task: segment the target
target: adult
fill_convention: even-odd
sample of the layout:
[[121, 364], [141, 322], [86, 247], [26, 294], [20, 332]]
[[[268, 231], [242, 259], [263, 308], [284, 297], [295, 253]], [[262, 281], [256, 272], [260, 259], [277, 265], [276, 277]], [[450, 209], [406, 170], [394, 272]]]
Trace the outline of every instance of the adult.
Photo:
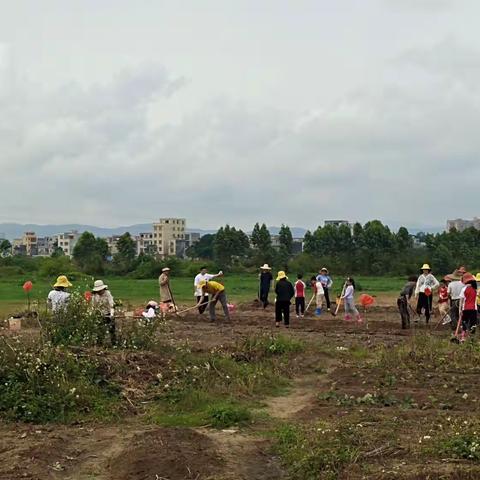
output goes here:
[[325, 302], [326, 302], [327, 309], [330, 313], [331, 304], [329, 292], [333, 284], [333, 281], [330, 276], [327, 268], [323, 267], [319, 272], [316, 278], [322, 285], [324, 293]]
[[163, 268], [160, 276], [159, 277], [160, 299], [161, 303], [169, 307], [169, 309], [174, 308], [174, 304], [172, 292], [170, 286], [170, 268], [167, 267]]
[[47, 303], [49, 307], [53, 313], [57, 313], [63, 309], [67, 306], [69, 300], [70, 294], [67, 289], [73, 286], [65, 275], [60, 275], [53, 286], [53, 290], [50, 291], [47, 297]]
[[199, 314], [203, 314], [207, 306], [208, 302], [208, 292], [205, 296], [205, 300], [202, 304], [200, 302], [202, 295], [202, 291], [200, 287], [199, 288], [200, 283], [204, 281], [208, 281], [218, 277], [223, 276], [223, 272], [221, 270], [216, 274], [209, 274], [206, 266], [202, 266], [199, 273], [195, 277], [194, 281], [195, 297], [199, 306], [198, 308]]
[[93, 309], [101, 315], [105, 326], [109, 333], [112, 345], [116, 345], [116, 329], [114, 311], [114, 299], [106, 284], [101, 280], [95, 280], [92, 292], [91, 304]]
[[423, 309], [425, 313], [426, 322], [428, 325], [432, 311], [432, 305], [433, 291], [439, 287], [439, 283], [435, 277], [431, 273], [430, 265], [425, 263], [421, 268], [421, 272], [422, 272], [417, 281], [415, 291], [415, 296], [417, 299], [417, 313], [420, 317]]
[[276, 296], [275, 309], [275, 315], [276, 327], [279, 327], [283, 316], [283, 322], [286, 328], [289, 328], [290, 310], [290, 304], [291, 300], [294, 295], [294, 288], [284, 271], [279, 271], [277, 275], [275, 289]]
[[226, 320], [230, 321], [230, 318], [225, 289], [224, 285], [218, 282], [214, 281], [206, 281], [204, 280], [199, 283], [199, 288], [202, 292], [202, 296], [197, 304], [198, 307], [203, 303], [207, 295], [213, 295], [209, 303], [209, 315], [212, 322], [216, 321], [216, 313], [215, 306], [219, 300], [223, 308], [224, 313]]
[[259, 281], [259, 298], [262, 304], [264, 309], [268, 306], [269, 302], [268, 301], [269, 292], [273, 281], [273, 277], [271, 271], [271, 267], [266, 263], [260, 268]]
[[448, 276], [451, 280], [448, 286], [447, 290], [450, 301], [450, 308], [449, 315], [451, 319], [450, 326], [453, 332], [456, 328], [459, 320], [462, 295], [462, 292], [465, 286], [462, 281], [462, 277], [467, 272], [463, 272], [464, 267], [460, 267]]

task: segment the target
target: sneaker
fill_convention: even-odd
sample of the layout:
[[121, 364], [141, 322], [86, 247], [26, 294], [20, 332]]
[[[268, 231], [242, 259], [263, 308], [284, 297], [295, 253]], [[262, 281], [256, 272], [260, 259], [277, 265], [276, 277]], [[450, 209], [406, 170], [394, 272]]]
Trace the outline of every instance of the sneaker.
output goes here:
[[299, 316], [300, 315], [296, 314], [296, 318], [299, 318]]

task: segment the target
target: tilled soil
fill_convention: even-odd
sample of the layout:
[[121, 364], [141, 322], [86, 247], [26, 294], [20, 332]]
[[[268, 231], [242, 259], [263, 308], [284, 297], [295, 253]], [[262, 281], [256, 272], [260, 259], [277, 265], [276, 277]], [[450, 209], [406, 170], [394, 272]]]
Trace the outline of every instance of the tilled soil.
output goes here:
[[[368, 321], [361, 324], [344, 322], [341, 318], [328, 315], [298, 319], [293, 315], [291, 328], [275, 328], [272, 306], [265, 310], [247, 306], [239, 309], [231, 323], [225, 323], [221, 316], [216, 324], [209, 322], [207, 317], [190, 314], [185, 317], [172, 319], [163, 335], [172, 344], [188, 344], [192, 350], [207, 351], [220, 345], [233, 347], [238, 340], [250, 335], [281, 332], [321, 347], [312, 356], [301, 359], [304, 371], [295, 378], [288, 395], [265, 399], [265, 410], [272, 418], [304, 425], [317, 421], [339, 421], [352, 415], [372, 431], [371, 445], [361, 462], [369, 467], [369, 475], [357, 464], [342, 472], [338, 478], [349, 479], [473, 479], [480, 478], [480, 467], [467, 461], [432, 458], [427, 462], [416, 453], [418, 441], [439, 418], [471, 412], [473, 403], [462, 402], [461, 395], [468, 391], [469, 399], [480, 399], [480, 388], [475, 374], [456, 375], [455, 388], [451, 388], [451, 375], [422, 369], [413, 377], [395, 379], [396, 384], [388, 385], [388, 393], [398, 399], [408, 398], [414, 408], [401, 410], [396, 404], [378, 405], [338, 404], [321, 396], [331, 391], [357, 399], [382, 387], [383, 370], [356, 368], [330, 352], [360, 345], [367, 349], [383, 346], [387, 347], [411, 342], [424, 331], [449, 339], [447, 327], [434, 328], [436, 318], [429, 328], [420, 323], [410, 330], [402, 330], [396, 315], [382, 308], [367, 312]], [[148, 425], [140, 418], [134, 416], [117, 425], [50, 425], [46, 426], [0, 423], [0, 480], [182, 480], [269, 480], [288, 478], [286, 470], [272, 452], [270, 440], [249, 429], [220, 431], [208, 428], [166, 428]], [[132, 366], [126, 384], [131, 384], [129, 394], [134, 403], [138, 391], [152, 379], [163, 363], [159, 354], [119, 353], [123, 361]], [[395, 423], [395, 442], [389, 440], [389, 425]]]

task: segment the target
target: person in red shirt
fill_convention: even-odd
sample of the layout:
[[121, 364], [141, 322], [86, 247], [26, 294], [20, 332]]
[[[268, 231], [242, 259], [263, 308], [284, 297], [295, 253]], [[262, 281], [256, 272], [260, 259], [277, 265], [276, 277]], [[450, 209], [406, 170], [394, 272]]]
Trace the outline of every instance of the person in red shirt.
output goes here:
[[463, 275], [462, 281], [466, 286], [461, 294], [462, 327], [462, 332], [461, 341], [464, 341], [468, 333], [473, 333], [477, 324], [477, 283], [475, 277], [471, 274], [467, 272], [467, 273]]
[[304, 317], [305, 309], [305, 297], [306, 283], [302, 280], [303, 276], [302, 273], [297, 275], [297, 280], [294, 285], [295, 299], [295, 305], [296, 317]]
[[449, 306], [448, 299], [449, 301], [448, 285], [449, 281], [450, 283], [450, 278], [446, 275], [440, 282], [440, 286], [438, 292], [438, 307], [441, 318], [445, 317], [449, 310]]

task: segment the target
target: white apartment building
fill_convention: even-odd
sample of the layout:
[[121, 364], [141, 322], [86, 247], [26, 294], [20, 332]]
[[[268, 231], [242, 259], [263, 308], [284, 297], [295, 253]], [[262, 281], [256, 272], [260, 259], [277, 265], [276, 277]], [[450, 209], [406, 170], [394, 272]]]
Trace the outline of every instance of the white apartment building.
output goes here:
[[156, 254], [162, 258], [177, 255], [177, 240], [185, 240], [186, 220], [182, 218], [162, 218], [153, 224], [153, 241], [156, 248]]
[[57, 241], [58, 247], [62, 249], [65, 255], [71, 257], [73, 254], [73, 250], [77, 242], [80, 235], [78, 231], [72, 231], [70, 232], [62, 233], [57, 235]]
[[449, 231], [454, 228], [458, 231], [462, 231], [468, 228], [472, 227], [478, 230], [480, 230], [480, 218], [476, 217], [475, 216], [472, 220], [468, 220], [457, 218], [459, 219], [449, 220], [447, 222], [447, 231]]

